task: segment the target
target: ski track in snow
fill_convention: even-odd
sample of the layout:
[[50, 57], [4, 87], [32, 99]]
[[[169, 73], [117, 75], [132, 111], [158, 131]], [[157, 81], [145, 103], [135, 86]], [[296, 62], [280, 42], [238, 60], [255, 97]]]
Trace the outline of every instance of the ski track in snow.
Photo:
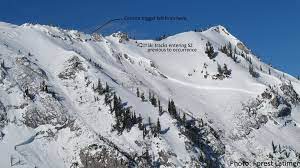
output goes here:
[[228, 91], [241, 92], [254, 95], [258, 95], [260, 93], [258, 92], [252, 92], [244, 89], [232, 88], [222, 87], [206, 86], [200, 86], [195, 84], [184, 82], [180, 80], [174, 79], [176, 78], [172, 78], [168, 76], [167, 76], [170, 81], [183, 85], [194, 88], [198, 89], [211, 90], [217, 90]]

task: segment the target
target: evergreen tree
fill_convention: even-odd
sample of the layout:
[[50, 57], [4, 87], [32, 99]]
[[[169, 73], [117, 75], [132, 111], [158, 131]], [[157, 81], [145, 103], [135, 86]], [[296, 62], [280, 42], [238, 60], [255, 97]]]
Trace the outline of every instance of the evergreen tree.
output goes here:
[[272, 140], [272, 145], [273, 153], [276, 153], [276, 149], [277, 147]]
[[173, 100], [171, 102], [174, 116], [175, 116], [176, 119], [177, 117], [177, 112], [175, 104]]
[[28, 97], [31, 101], [32, 100], [34, 99], [34, 95], [29, 93], [29, 89], [27, 88], [25, 88], [24, 93], [24, 97]]
[[138, 128], [141, 130], [143, 130], [143, 127], [141, 114], [139, 114], [138, 121]]
[[104, 92], [107, 93], [110, 91], [110, 88], [107, 82], [106, 81], [106, 86]]
[[186, 114], [184, 112], [182, 120], [182, 124], [185, 125], [186, 123]]
[[161, 131], [161, 127], [160, 122], [158, 117], [157, 124], [157, 133], [159, 134]]
[[45, 85], [44, 90], [47, 94], [48, 92], [48, 87], [49, 86]]
[[235, 53], [234, 53], [232, 57], [233, 61], [237, 63], [239, 63], [239, 62]]
[[225, 64], [224, 63], [223, 71], [225, 76], [228, 77], [231, 75], [231, 69], [228, 69], [227, 65]]
[[121, 103], [116, 95], [116, 93], [114, 93], [113, 98], [113, 110], [115, 111], [115, 115], [118, 117], [120, 113], [121, 109], [120, 106], [121, 104], [119, 103]]
[[148, 121], [150, 128], [151, 126], [151, 119], [152, 118], [148, 117]]
[[174, 109], [175, 105], [173, 100], [171, 100], [171, 113], [175, 118], [176, 114], [176, 110], [175, 107]]
[[[232, 44], [229, 42], [228, 44], [220, 48], [220, 51], [227, 55], [228, 57], [232, 58], [234, 62], [239, 63], [238, 56], [237, 58], [236, 54], [240, 55], [239, 54], [237, 51], [236, 46], [233, 50]], [[243, 57], [247, 59], [247, 58], [242, 51], [241, 56]]]
[[269, 69], [268, 72], [269, 70], [269, 75], [271, 75], [271, 69], [269, 67]]
[[163, 111], [162, 108], [159, 98], [158, 101], [159, 113], [161, 115]]
[[4, 69], [5, 69], [5, 63], [3, 59], [0, 66]]
[[245, 55], [243, 51], [242, 51], [241, 55], [244, 59], [245, 57]]
[[[115, 114], [116, 122], [113, 126], [114, 130], [117, 130], [119, 134], [123, 134], [122, 133], [125, 129], [128, 131], [136, 124], [138, 123], [139, 125], [139, 129], [142, 130], [142, 118], [139, 114], [139, 118], [136, 117], [136, 113], [131, 111], [130, 108], [126, 107], [124, 107], [122, 101], [120, 97], [117, 97], [116, 92], [115, 94], [114, 92], [112, 102], [113, 100], [113, 104], [112, 107], [110, 103], [108, 104], [110, 104], [111, 112], [114, 112]], [[106, 92], [105, 96], [108, 97], [110, 95], [107, 93]], [[110, 102], [110, 100], [108, 101]]]
[[42, 92], [43, 91], [47, 93], [48, 93], [48, 88], [46, 84], [45, 85], [45, 81], [41, 81], [43, 82], [40, 84], [40, 88]]
[[169, 99], [168, 104], [168, 111], [170, 114], [171, 108], [171, 101]]
[[217, 64], [217, 68], [218, 74], [222, 75], [223, 74], [223, 70], [220, 64]]
[[150, 93], [150, 89], [148, 95], [148, 99], [151, 103], [152, 96], [151, 91]]
[[128, 132], [130, 130], [133, 125], [133, 122], [131, 121], [133, 121], [130, 114], [131, 113], [129, 108], [128, 107], [125, 111], [123, 118], [123, 129], [125, 129], [126, 128]]
[[104, 101], [105, 105], [108, 105], [110, 101], [110, 98], [109, 93], [105, 93]]
[[209, 41], [206, 43], [206, 47], [205, 52], [208, 56], [211, 60], [212, 59], [216, 56], [215, 55], [214, 49], [212, 45]]
[[199, 127], [203, 127], [204, 125], [203, 119], [201, 118], [199, 123]]
[[153, 95], [153, 103], [154, 107], [157, 107], [157, 100]]
[[281, 145], [279, 143], [278, 147], [280, 148], [278, 148], [280, 153], [281, 153]]
[[177, 113], [175, 104], [173, 100], [170, 100], [168, 106], [168, 111], [172, 117], [177, 118]]
[[228, 55], [228, 51], [226, 45], [224, 47], [223, 45], [220, 49], [220, 51], [227, 55]]
[[147, 148], [146, 151], [144, 155], [145, 157], [145, 161], [146, 159], [147, 163], [151, 165], [151, 161], [152, 163], [151, 158], [151, 157], [149, 153], [149, 151]]
[[100, 78], [99, 80], [98, 78], [98, 83], [96, 89], [96, 90], [99, 94], [103, 94], [104, 92], [103, 93], [103, 88], [101, 82]]
[[227, 46], [228, 54], [229, 57], [233, 57], [233, 53], [232, 44], [229, 42]]
[[143, 91], [141, 94], [141, 98], [143, 102], [145, 101], [145, 97]]
[[252, 61], [251, 57], [248, 57], [248, 61], [251, 65], [252, 63]]
[[147, 131], [145, 126], [144, 123], [142, 127], [143, 129], [143, 139], [145, 139], [146, 134], [147, 136]]
[[249, 73], [253, 76], [251, 77], [258, 78], [259, 77], [259, 73], [255, 71], [254, 67], [251, 65], [249, 65]]
[[26, 91], [24, 91], [26, 96], [30, 95], [29, 94], [29, 91], [27, 87], [25, 90]]
[[157, 106], [157, 101], [153, 93], [152, 96], [150, 99], [151, 104], [155, 107]]
[[132, 119], [132, 123], [134, 124], [138, 123], [137, 119], [136, 114], [137, 113], [133, 112]]
[[136, 91], [137, 97], [140, 97], [140, 92], [138, 87]]
[[227, 71], [228, 71], [227, 65], [225, 63], [223, 67], [224, 73]]

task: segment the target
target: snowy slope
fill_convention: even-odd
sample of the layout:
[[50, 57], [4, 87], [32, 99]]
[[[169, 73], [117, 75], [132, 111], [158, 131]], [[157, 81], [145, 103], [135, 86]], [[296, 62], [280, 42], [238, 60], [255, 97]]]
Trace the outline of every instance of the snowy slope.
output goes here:
[[[232, 35], [222, 26], [216, 26], [202, 32], [186, 32], [174, 35], [160, 41], [127, 39], [126, 34], [116, 33], [106, 37], [99, 35], [89, 35], [73, 30], [65, 30], [55, 27], [27, 24], [18, 26], [0, 22], [0, 60], [2, 64], [0, 70], [0, 167], [99, 167], [99, 165], [110, 167], [209, 167], [231, 167], [230, 161], [263, 161], [275, 159], [290, 153], [286, 160], [299, 160], [300, 143], [300, 108], [299, 104], [300, 82], [293, 77], [277, 70], [262, 62], [240, 41]], [[142, 117], [143, 130], [137, 123], [121, 132], [115, 130], [117, 114], [113, 103], [106, 104], [107, 96], [113, 101], [113, 92], [122, 100], [124, 110], [128, 107], [132, 113]], [[140, 47], [139, 43], [192, 43], [197, 52], [148, 52], [146, 47]], [[236, 49], [237, 62], [218, 49], [229, 43]], [[222, 66], [226, 64], [231, 71], [231, 75], [223, 79], [216, 78], [218, 71], [218, 64]], [[148, 101], [148, 91], [161, 101], [162, 112]], [[209, 40], [218, 56], [211, 60], [205, 52], [205, 47]], [[178, 114], [177, 118], [167, 111], [169, 100], [174, 100]], [[107, 82], [110, 91], [104, 93], [97, 92], [98, 79], [105, 88]], [[145, 93], [146, 100], [142, 101], [136, 94], [137, 87], [140, 93]], [[157, 137], [155, 133], [158, 118], [162, 129]], [[249, 72], [250, 64], [260, 77], [253, 77]], [[272, 148], [272, 142], [283, 147], [276, 153]], [[187, 120], [182, 121], [184, 113]], [[271, 152], [273, 157], [269, 157]]]

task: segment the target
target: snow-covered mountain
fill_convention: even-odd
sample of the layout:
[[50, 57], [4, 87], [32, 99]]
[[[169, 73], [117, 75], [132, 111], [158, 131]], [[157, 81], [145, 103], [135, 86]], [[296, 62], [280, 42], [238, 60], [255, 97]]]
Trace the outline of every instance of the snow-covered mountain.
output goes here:
[[[300, 97], [300, 82], [295, 78], [264, 63], [257, 57], [240, 41], [232, 35], [222, 26], [217, 26], [201, 32], [193, 31], [181, 33], [158, 41], [129, 39], [126, 34], [119, 32], [106, 37], [99, 35], [91, 35], [76, 31], [41, 25], [26, 24], [19, 26], [1, 22], [0, 29], [0, 167], [29, 167], [49, 168], [90, 167], [236, 167], [236, 163], [249, 162], [252, 168], [257, 161], [276, 161], [276, 163], [286, 163], [278, 161], [300, 161]], [[192, 44], [196, 52], [149, 52], [147, 44]]]

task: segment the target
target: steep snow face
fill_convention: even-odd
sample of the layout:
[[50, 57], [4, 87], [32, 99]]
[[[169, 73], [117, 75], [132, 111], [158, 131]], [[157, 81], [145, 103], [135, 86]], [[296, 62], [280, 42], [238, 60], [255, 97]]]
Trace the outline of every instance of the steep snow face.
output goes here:
[[[149, 40], [131, 40], [126, 34], [119, 32], [107, 37], [86, 34], [73, 30], [65, 30], [55, 27], [27, 24], [18, 26], [0, 22], [0, 167], [71, 167], [98, 167], [102, 165], [109, 167], [147, 167], [151, 166], [174, 167], [206, 167], [210, 165], [216, 167], [230, 167], [230, 161], [264, 161], [281, 158], [299, 162], [300, 120], [299, 102], [300, 82], [291, 76], [277, 70], [262, 62], [240, 41], [232, 35], [222, 26], [216, 26], [202, 32], [184, 32], [159, 41]], [[150, 52], [145, 44], [175, 45], [190, 44], [197, 52]], [[209, 58], [206, 49], [209, 42], [214, 49], [213, 58]], [[170, 99], [176, 103], [176, 113], [170, 106]], [[160, 132], [158, 128], [158, 118], [160, 125]], [[139, 116], [135, 120], [133, 116]]]

